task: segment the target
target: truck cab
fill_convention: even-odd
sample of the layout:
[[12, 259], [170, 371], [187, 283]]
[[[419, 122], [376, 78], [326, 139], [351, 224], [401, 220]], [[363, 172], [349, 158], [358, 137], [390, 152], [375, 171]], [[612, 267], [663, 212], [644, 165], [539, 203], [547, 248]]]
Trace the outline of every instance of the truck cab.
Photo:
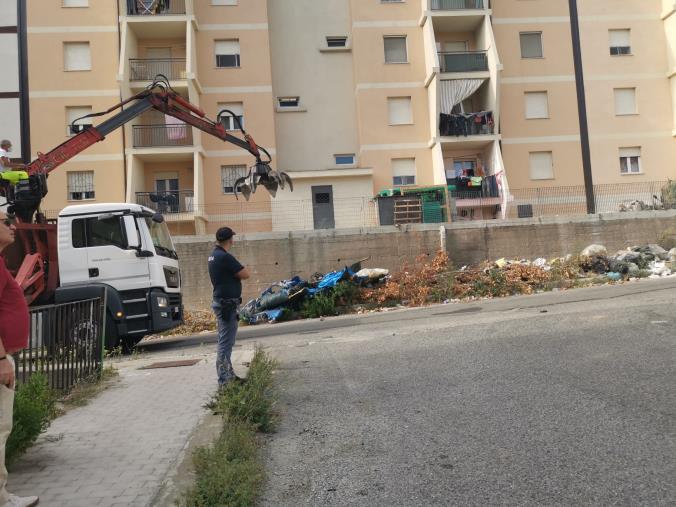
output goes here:
[[106, 348], [112, 348], [120, 344], [126, 347], [132, 347], [146, 335], [175, 327], [183, 321], [180, 274], [177, 256], [168, 228], [161, 215], [144, 206], [126, 203], [103, 203], [68, 206], [59, 213], [57, 224], [58, 262], [60, 282], [54, 297], [56, 303], [80, 300], [91, 297], [105, 289], [107, 310], [106, 323]]

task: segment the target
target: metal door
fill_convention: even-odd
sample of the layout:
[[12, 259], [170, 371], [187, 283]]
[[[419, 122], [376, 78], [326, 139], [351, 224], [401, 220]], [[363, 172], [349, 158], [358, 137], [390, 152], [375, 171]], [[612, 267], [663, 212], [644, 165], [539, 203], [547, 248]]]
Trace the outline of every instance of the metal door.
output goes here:
[[332, 186], [328, 185], [329, 186], [311, 186], [312, 194], [314, 229], [330, 229], [335, 228], [335, 223]]

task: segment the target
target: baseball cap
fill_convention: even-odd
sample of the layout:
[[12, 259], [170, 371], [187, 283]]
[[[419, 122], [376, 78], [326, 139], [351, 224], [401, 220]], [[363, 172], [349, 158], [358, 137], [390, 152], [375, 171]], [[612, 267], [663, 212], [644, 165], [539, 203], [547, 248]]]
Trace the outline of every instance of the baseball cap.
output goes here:
[[228, 240], [232, 238], [235, 234], [235, 233], [231, 228], [227, 227], [222, 227], [217, 230], [216, 235], [216, 239], [220, 242]]

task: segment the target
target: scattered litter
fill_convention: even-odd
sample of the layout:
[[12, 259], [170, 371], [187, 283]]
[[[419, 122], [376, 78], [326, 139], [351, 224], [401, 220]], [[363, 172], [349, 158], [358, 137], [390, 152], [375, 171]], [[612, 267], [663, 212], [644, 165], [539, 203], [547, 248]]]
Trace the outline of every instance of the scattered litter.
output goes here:
[[618, 281], [622, 280], [622, 274], [621, 274], [617, 272], [608, 272], [607, 275], [606, 275], [609, 280], [614, 281]]

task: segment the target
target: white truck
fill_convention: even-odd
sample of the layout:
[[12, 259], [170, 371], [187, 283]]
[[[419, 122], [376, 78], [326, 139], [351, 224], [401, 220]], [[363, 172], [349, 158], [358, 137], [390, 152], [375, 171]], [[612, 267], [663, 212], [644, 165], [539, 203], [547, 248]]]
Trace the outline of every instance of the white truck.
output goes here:
[[106, 347], [110, 349], [120, 343], [128, 348], [136, 344], [145, 335], [173, 328], [182, 322], [183, 312], [181, 293], [181, 282], [178, 259], [168, 228], [161, 215], [142, 205], [119, 203], [68, 206], [59, 213], [57, 224], [58, 262], [60, 282], [54, 293], [54, 303], [61, 303], [86, 299], [101, 293], [101, 289], [105, 289], [107, 306], [106, 327]]

